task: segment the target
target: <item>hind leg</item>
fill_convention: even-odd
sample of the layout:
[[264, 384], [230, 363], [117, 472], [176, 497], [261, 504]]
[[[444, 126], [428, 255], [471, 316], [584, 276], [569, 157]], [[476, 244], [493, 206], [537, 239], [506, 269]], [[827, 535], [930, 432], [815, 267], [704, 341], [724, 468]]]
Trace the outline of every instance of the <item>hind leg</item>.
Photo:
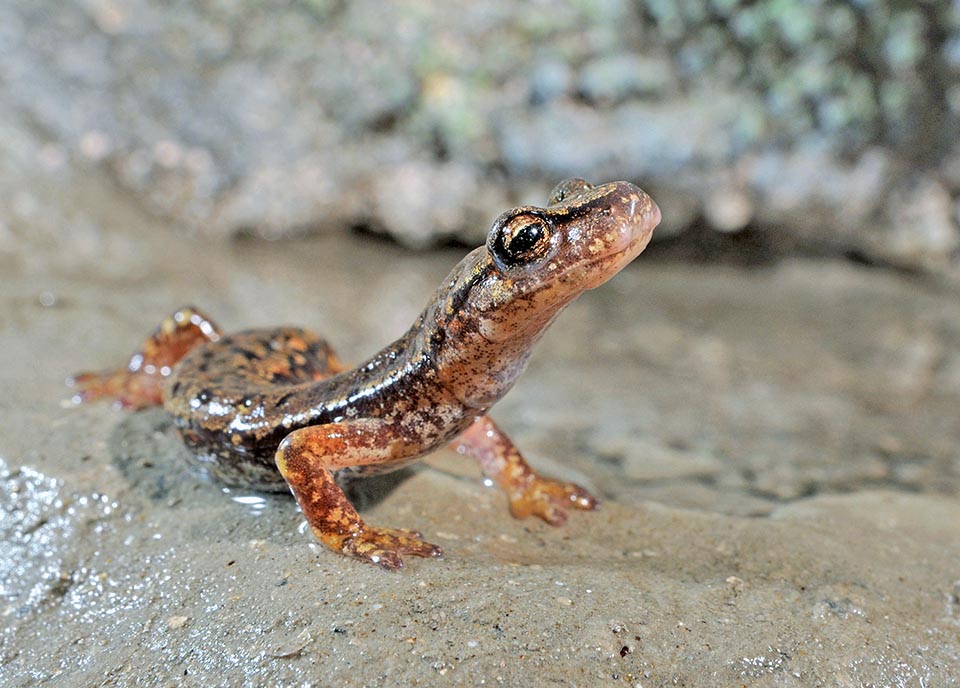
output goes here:
[[102, 399], [113, 399], [118, 407], [138, 409], [163, 403], [162, 386], [165, 379], [170, 376], [175, 365], [191, 349], [203, 343], [217, 341], [221, 335], [219, 328], [205, 315], [197, 309], [188, 306], [180, 309], [163, 320], [153, 333], [145, 339], [141, 347], [130, 359], [126, 366], [97, 372], [81, 372], [67, 379], [67, 385], [77, 388], [72, 400], [76, 405]]

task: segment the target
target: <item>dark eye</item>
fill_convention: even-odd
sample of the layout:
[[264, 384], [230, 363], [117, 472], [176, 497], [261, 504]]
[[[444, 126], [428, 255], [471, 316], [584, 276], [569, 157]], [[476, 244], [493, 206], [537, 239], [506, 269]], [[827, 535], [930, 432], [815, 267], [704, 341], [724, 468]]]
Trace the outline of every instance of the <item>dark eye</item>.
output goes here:
[[499, 260], [506, 266], [510, 267], [534, 261], [546, 255], [550, 244], [550, 230], [545, 219], [531, 215], [524, 215], [512, 219], [501, 228], [494, 241], [493, 250]]
[[521, 256], [531, 251], [543, 238], [545, 234], [545, 230], [541, 223], [530, 223], [523, 226], [514, 232], [507, 248], [510, 253], [516, 256]]
[[593, 185], [580, 178], [572, 178], [560, 182], [552, 191], [549, 197], [548, 205], [554, 205], [559, 204], [570, 198], [593, 188]]

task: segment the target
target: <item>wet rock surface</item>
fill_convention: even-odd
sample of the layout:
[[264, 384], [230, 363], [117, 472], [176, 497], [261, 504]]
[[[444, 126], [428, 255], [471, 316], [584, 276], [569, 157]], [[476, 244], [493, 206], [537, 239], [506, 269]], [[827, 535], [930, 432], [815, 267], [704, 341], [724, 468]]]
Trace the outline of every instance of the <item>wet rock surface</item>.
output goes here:
[[128, 415], [105, 406], [71, 407], [63, 379], [75, 370], [117, 364], [163, 315], [185, 302], [203, 306], [227, 329], [282, 323], [305, 324], [329, 336], [345, 360], [361, 360], [406, 328], [461, 252], [451, 250], [425, 255], [342, 233], [296, 242], [179, 242], [116, 190], [86, 177], [63, 187], [83, 200], [89, 228], [63, 251], [48, 250], [41, 219], [77, 216], [52, 203], [36, 206], [37, 233], [12, 235], [3, 254], [0, 427], [0, 666], [5, 686], [175, 683], [250, 685], [325, 682], [347, 685], [526, 683], [661, 685], [957, 685], [960, 680], [960, 298], [949, 284], [838, 262], [789, 260], [750, 270], [676, 262], [654, 246], [619, 277], [573, 304], [542, 341], [524, 378], [492, 414], [542, 471], [588, 484], [605, 500], [597, 514], [576, 514], [562, 529], [509, 517], [503, 495], [482, 486], [477, 469], [451, 452], [439, 452], [417, 471], [364, 495], [364, 516], [373, 523], [418, 529], [446, 549], [442, 561], [413, 561], [395, 576], [336, 556], [313, 543], [291, 497], [226, 490], [190, 470], [168, 418], [159, 409]]
[[[106, 176], [139, 205], [196, 234], [221, 236], [247, 232], [273, 237], [359, 224], [413, 246], [423, 246], [455, 236], [475, 243], [490, 212], [539, 198], [562, 177], [635, 180], [654, 194], [665, 211], [661, 237], [675, 233], [696, 244], [691, 228], [727, 233], [751, 228], [812, 250], [958, 276], [960, 157], [956, 134], [960, 122], [960, 12], [955, 3], [741, 0], [696, 3], [603, 1], [579, 2], [360, 2], [223, 0], [213, 3], [94, 0], [0, 2], [0, 154], [0, 173], [15, 186], [28, 166]], [[16, 211], [3, 222], [17, 232], [37, 199], [20, 194], [0, 201]]]

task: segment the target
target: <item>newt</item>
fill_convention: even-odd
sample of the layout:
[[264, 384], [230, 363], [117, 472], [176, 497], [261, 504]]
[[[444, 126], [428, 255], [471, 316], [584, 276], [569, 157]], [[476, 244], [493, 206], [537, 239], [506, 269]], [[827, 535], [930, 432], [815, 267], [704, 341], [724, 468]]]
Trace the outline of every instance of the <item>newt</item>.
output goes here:
[[403, 566], [403, 556], [438, 557], [443, 551], [413, 530], [374, 527], [363, 521], [337, 481], [397, 469], [446, 444], [477, 460], [483, 473], [505, 491], [514, 517], [537, 516], [553, 526], [565, 523], [568, 509], [594, 510], [599, 502], [584, 487], [539, 476], [485, 412], [512, 387], [527, 365], [532, 348], [561, 310], [585, 290], [596, 288], [618, 273], [646, 247], [660, 219], [660, 209], [644, 191], [626, 181], [594, 186], [579, 178], [562, 181], [551, 193], [547, 207], [523, 206], [504, 212], [493, 224], [485, 244], [469, 253], [450, 273], [408, 332], [356, 368], [342, 364], [327, 341], [301, 328], [254, 329], [226, 336], [203, 311], [184, 306], [163, 321], [122, 368], [79, 374], [67, 381], [76, 388], [75, 404], [107, 398], [130, 410], [159, 405], [169, 412], [195, 463], [224, 483], [267, 491], [291, 490], [315, 536], [332, 550], [392, 570]]

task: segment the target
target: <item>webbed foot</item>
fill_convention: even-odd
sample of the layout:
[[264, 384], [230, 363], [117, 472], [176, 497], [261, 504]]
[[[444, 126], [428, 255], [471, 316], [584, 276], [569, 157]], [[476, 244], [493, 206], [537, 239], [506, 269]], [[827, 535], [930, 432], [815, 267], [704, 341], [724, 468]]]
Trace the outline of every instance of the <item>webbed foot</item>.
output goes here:
[[342, 541], [339, 551], [348, 556], [375, 564], [387, 570], [396, 570], [404, 566], [402, 555], [408, 555], [422, 557], [440, 557], [443, 553], [442, 548], [422, 539], [422, 534], [416, 531], [403, 529], [380, 528], [364, 525], [357, 534]]
[[559, 526], [567, 522], [567, 509], [590, 511], [598, 509], [599, 501], [584, 488], [574, 483], [563, 482], [535, 475], [521, 489], [508, 491], [511, 514], [517, 518], [524, 518], [534, 514], [551, 525]]

